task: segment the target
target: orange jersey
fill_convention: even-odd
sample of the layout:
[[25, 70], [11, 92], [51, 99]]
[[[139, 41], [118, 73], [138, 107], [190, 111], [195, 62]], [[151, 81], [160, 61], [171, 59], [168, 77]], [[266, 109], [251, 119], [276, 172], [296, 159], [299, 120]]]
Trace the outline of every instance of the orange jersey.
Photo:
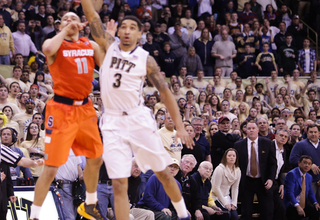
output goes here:
[[71, 41], [63, 40], [63, 41], [56, 55], [55, 60], [53, 64], [49, 65], [49, 69], [51, 74], [54, 85], [53, 89], [55, 94], [66, 97], [71, 99], [75, 99], [79, 100], [87, 97], [91, 91], [92, 84], [93, 78], [93, 71], [95, 66], [94, 57], [94, 51], [92, 46], [88, 39], [84, 37], [80, 37], [78, 41]]

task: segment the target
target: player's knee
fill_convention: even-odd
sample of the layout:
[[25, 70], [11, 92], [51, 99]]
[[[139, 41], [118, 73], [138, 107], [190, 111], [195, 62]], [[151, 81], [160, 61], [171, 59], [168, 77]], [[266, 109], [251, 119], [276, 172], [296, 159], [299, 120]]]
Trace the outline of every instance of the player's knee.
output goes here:
[[43, 172], [44, 173], [45, 173], [47, 177], [55, 178], [53, 177], [55, 177], [58, 170], [58, 167], [49, 166], [45, 166]]
[[102, 165], [103, 161], [101, 157], [97, 158], [93, 158], [95, 159], [89, 158], [87, 158], [87, 165], [91, 167], [96, 167], [94, 168], [100, 169], [101, 165]]
[[123, 179], [114, 179], [112, 180], [113, 190], [114, 194], [117, 195], [115, 194], [127, 193], [127, 184], [125, 180]]

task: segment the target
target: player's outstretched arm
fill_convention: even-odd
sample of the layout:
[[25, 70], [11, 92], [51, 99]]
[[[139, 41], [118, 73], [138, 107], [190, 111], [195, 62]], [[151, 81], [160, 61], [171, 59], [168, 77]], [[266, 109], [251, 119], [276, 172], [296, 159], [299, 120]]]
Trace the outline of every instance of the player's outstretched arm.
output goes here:
[[64, 28], [56, 35], [53, 38], [49, 39], [48, 39], [43, 43], [42, 48], [43, 53], [48, 57], [54, 57], [59, 49], [63, 41], [70, 31], [79, 31], [83, 29], [86, 25], [88, 23], [83, 23], [75, 22], [73, 21]]
[[26, 167], [35, 167], [39, 166], [44, 165], [44, 161], [42, 159], [36, 160], [32, 160], [28, 158], [22, 157], [20, 161], [16, 164], [19, 166]]
[[[104, 28], [99, 15], [95, 10], [92, 0], [81, 0], [82, 7], [85, 15], [88, 21], [90, 26], [91, 34], [94, 39], [99, 45], [102, 48], [106, 51], [111, 44], [115, 41], [114, 37], [111, 34], [104, 30]], [[108, 23], [109, 26], [113, 24], [114, 27], [114, 22], [112, 19], [110, 23]]]
[[185, 143], [187, 147], [191, 149], [194, 144], [193, 141], [186, 131], [183, 125], [183, 124], [177, 103], [174, 98], [171, 91], [169, 89], [165, 80], [161, 74], [160, 74], [158, 66], [155, 60], [152, 56], [149, 55], [147, 61], [147, 76], [159, 91], [162, 99], [169, 112], [173, 119], [174, 120], [177, 132], [177, 137], [179, 137], [184, 145]]

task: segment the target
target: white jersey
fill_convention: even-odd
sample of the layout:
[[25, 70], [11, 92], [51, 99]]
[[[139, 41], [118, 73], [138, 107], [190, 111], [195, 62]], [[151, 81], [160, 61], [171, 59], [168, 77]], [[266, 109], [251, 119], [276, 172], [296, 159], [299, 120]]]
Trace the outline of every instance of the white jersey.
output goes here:
[[103, 62], [100, 68], [100, 76], [101, 97], [105, 110], [109, 109], [118, 110], [127, 110], [142, 106], [144, 102], [143, 93], [143, 86], [147, 71], [147, 58], [149, 53], [140, 47], [136, 47], [133, 51], [129, 52], [121, 51], [119, 47], [119, 43], [115, 41], [109, 47]]

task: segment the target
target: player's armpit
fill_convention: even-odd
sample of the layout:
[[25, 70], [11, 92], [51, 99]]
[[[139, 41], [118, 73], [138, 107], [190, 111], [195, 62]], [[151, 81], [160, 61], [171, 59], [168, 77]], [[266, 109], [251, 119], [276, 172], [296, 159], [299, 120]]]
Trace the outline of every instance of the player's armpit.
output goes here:
[[160, 93], [165, 91], [168, 87], [166, 82], [162, 75], [160, 73], [158, 65], [153, 57], [149, 55], [147, 59], [147, 76], [151, 81]]

